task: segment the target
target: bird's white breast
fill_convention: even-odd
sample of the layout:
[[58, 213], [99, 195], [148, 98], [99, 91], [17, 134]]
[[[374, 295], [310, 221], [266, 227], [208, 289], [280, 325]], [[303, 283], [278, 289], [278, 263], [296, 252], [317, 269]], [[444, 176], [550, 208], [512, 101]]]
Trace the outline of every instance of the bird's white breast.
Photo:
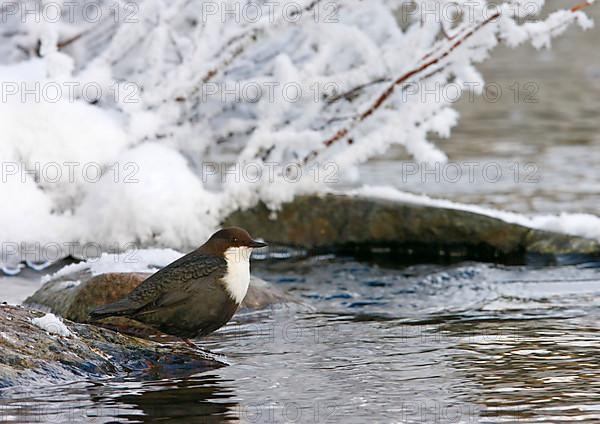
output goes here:
[[246, 295], [250, 279], [250, 260], [251, 248], [247, 247], [233, 247], [226, 250], [224, 253], [225, 258], [227, 262], [227, 271], [223, 279], [226, 288], [232, 297], [238, 304], [242, 302]]

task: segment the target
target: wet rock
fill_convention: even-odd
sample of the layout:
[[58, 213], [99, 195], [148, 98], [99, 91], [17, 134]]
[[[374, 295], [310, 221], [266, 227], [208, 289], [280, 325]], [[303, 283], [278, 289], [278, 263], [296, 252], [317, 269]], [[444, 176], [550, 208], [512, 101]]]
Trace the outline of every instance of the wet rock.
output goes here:
[[[87, 322], [89, 313], [92, 309], [115, 301], [127, 295], [150, 275], [150, 273], [108, 273], [92, 277], [89, 269], [50, 280], [24, 302], [24, 305], [51, 312], [76, 322]], [[282, 291], [268, 283], [256, 277], [252, 277], [247, 295], [240, 309], [263, 309], [278, 304], [299, 303], [298, 299]], [[138, 323], [133, 324], [131, 320], [115, 318], [111, 321], [115, 329], [135, 326], [134, 333], [143, 337], [148, 332]], [[128, 329], [130, 334], [132, 329]]]
[[40, 289], [24, 301], [24, 305], [47, 311], [76, 322], [87, 322], [89, 313], [92, 309], [115, 301], [125, 296], [141, 283], [150, 274], [142, 273], [110, 273], [92, 277], [90, 272], [86, 270], [46, 282]]
[[33, 324], [32, 320], [42, 317], [44, 313], [14, 306], [2, 305], [0, 309], [0, 388], [16, 385], [40, 383], [53, 383], [84, 378], [129, 375], [137, 375], [141, 378], [150, 377], [161, 378], [187, 375], [220, 367], [225, 365], [210, 354], [191, 347], [176, 339], [145, 340], [129, 336], [96, 326], [76, 323], [64, 320], [64, 324], [71, 335], [67, 337], [54, 334]]
[[424, 259], [441, 258], [461, 258], [465, 259], [521, 261], [529, 255], [571, 255], [575, 254], [600, 255], [600, 244], [596, 241], [574, 236], [532, 229], [475, 213], [446, 208], [428, 206], [383, 199], [329, 194], [321, 196], [301, 196], [283, 206], [274, 219], [272, 212], [262, 204], [248, 210], [235, 212], [225, 220], [224, 225], [241, 225], [252, 234], [258, 234], [268, 242], [299, 247], [312, 252], [329, 252], [360, 253], [390, 249], [398, 257]]

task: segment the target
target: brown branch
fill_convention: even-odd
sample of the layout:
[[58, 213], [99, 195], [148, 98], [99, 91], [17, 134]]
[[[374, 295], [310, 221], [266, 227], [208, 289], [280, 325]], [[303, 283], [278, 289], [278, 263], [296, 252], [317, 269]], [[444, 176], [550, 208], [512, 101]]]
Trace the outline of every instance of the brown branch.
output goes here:
[[574, 13], [576, 12], [584, 9], [592, 5], [592, 2], [588, 1], [584, 1], [584, 2], [577, 4], [569, 9], [571, 13], [572, 12]]
[[457, 33], [451, 36], [452, 35], [449, 35], [444, 26], [443, 21], [441, 22], [440, 23], [440, 30], [442, 34], [447, 40], [451, 41], [459, 35], [459, 33]]
[[[91, 27], [79, 33], [72, 37], [57, 43], [57, 48], [60, 50], [79, 40], [83, 37], [98, 29], [102, 24], [106, 23], [109, 18], [100, 20]], [[112, 9], [109, 16], [114, 18], [115, 13]]]
[[362, 84], [342, 93], [336, 94], [330, 97], [325, 99], [325, 103], [329, 105], [334, 103], [342, 99], [345, 99], [349, 101], [353, 98], [355, 94], [356, 94], [365, 88], [385, 82], [389, 82], [389, 78], [381, 77], [367, 83]]
[[[387, 101], [393, 94], [397, 86], [404, 83], [414, 76], [422, 72], [432, 66], [438, 63], [449, 55], [476, 32], [494, 19], [496, 19], [501, 14], [497, 13], [478, 24], [469, 31], [462, 37], [450, 46], [448, 49], [438, 56], [426, 62], [396, 79], [374, 102], [368, 109], [359, 115], [352, 125], [352, 128], [369, 117]], [[333, 136], [323, 142], [323, 145], [327, 147], [333, 144], [348, 133], [351, 128], [343, 128]]]
[[57, 47], [59, 51], [60, 50], [80, 39], [89, 32], [90, 32], [90, 30], [86, 30], [70, 38], [63, 41], [57, 43]]

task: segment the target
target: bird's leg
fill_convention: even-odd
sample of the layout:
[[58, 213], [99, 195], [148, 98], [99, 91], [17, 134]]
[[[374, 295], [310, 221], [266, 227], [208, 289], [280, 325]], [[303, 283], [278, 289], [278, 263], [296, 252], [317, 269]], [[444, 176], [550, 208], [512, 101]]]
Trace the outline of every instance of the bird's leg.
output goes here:
[[146, 359], [144, 362], [146, 363], [147, 368], [146, 372], [152, 375], [158, 376], [160, 375], [161, 367], [158, 363], [153, 362], [150, 360]]
[[186, 344], [194, 349], [197, 349], [197, 345], [189, 339], [187, 338], [182, 338], [182, 341]]

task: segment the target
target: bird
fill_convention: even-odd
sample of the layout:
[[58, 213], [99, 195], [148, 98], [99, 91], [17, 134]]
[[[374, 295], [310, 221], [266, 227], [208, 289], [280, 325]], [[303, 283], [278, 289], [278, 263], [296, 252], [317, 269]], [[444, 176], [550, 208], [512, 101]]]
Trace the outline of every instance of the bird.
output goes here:
[[246, 295], [250, 279], [250, 255], [253, 249], [268, 246], [264, 242], [253, 239], [246, 230], [238, 227], [228, 227], [217, 231], [203, 245], [158, 271], [146, 279], [127, 296], [113, 303], [99, 307], [90, 312], [90, 321], [97, 321], [109, 317], [126, 317], [157, 329], [164, 333], [187, 339], [205, 336], [224, 326], [234, 315]]

